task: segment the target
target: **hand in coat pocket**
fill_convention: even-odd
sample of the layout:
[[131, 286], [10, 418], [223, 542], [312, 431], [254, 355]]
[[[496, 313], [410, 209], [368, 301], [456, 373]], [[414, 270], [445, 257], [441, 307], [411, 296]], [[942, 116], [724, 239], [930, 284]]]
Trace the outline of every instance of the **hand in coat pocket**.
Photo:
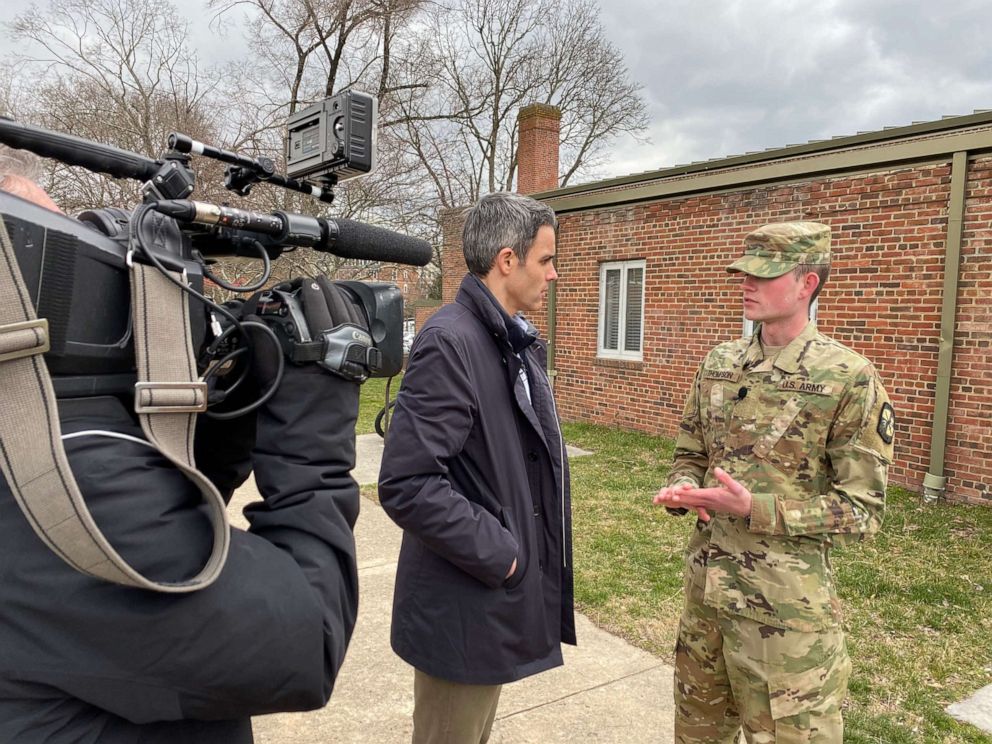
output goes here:
[[507, 580], [511, 578], [514, 574], [517, 568], [517, 560], [515, 557], [505, 578]]

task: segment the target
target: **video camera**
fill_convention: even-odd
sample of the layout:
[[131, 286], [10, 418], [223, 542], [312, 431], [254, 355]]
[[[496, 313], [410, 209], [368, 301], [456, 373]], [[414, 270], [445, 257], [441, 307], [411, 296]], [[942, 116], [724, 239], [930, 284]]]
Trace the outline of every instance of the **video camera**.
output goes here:
[[[157, 160], [97, 143], [0, 118], [0, 142], [94, 172], [141, 181], [143, 202], [133, 213], [120, 208], [88, 209], [72, 219], [0, 192], [0, 215], [13, 242], [15, 257], [39, 316], [48, 318], [50, 347], [45, 356], [58, 398], [133, 392], [135, 369], [127, 262], [138, 261], [183, 274], [190, 308], [190, 331], [200, 373], [223, 366], [251, 341], [231, 303], [222, 308], [203, 297], [205, 277], [232, 291], [248, 292], [261, 289], [269, 277], [270, 262], [291, 248], [306, 247], [348, 258], [424, 266], [431, 260], [431, 248], [425, 241], [347, 219], [336, 220], [282, 211], [267, 214], [190, 200], [196, 181], [189, 164], [193, 154], [226, 161], [225, 187], [246, 196], [258, 182], [306, 193], [327, 204], [333, 200], [333, 186], [340, 180], [366, 174], [375, 166], [375, 98], [348, 90], [294, 115], [289, 122], [287, 162], [293, 177], [278, 175], [271, 158], [252, 158], [206, 145], [177, 132], [169, 136], [167, 151]], [[399, 371], [402, 363], [402, 295], [392, 284], [341, 281], [333, 283], [363, 310], [372, 344], [365, 340], [364, 366], [372, 376], [389, 377]], [[295, 320], [301, 313], [299, 293], [291, 285], [280, 286], [266, 291], [279, 302], [267, 302], [260, 317], [274, 332], [289, 361], [326, 363], [353, 349], [336, 347], [332, 337], [310, 338]], [[251, 287], [233, 287], [210, 274], [209, 264], [219, 256], [256, 257], [264, 262], [263, 278]]]

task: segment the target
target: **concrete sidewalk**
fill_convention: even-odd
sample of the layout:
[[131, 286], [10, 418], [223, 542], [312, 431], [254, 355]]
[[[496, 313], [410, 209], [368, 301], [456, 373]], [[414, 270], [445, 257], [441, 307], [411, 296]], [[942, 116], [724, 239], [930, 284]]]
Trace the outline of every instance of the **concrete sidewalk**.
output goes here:
[[[490, 743], [495, 744], [539, 743], [662, 744], [672, 741], [672, 669], [659, 659], [592, 625], [585, 617], [577, 615], [578, 647], [564, 646], [565, 666], [504, 687]], [[254, 722], [256, 744], [298, 744], [331, 743], [408, 744], [411, 734], [413, 670], [393, 653], [388, 642], [393, 586], [401, 533], [375, 502], [363, 498], [356, 534], [360, 584], [360, 608], [356, 629], [330, 703], [322, 711], [257, 717]], [[381, 445], [376, 435], [359, 436], [359, 462], [353, 474], [361, 484], [376, 482]], [[240, 508], [258, 497], [251, 482], [237, 493], [229, 508], [233, 525], [246, 527]]]

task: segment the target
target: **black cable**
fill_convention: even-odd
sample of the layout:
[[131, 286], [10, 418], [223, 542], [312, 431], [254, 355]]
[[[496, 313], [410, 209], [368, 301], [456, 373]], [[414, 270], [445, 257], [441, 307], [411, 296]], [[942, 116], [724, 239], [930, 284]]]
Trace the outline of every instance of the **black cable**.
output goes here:
[[218, 420], [227, 420], [239, 417], [257, 409], [273, 397], [280, 385], [284, 375], [285, 361], [278, 338], [268, 325], [262, 322], [246, 320], [242, 321], [242, 325], [255, 327], [264, 331], [269, 337], [277, 350], [278, 365], [274, 380], [264, 394], [259, 397], [256, 401], [249, 405], [231, 412], [216, 412], [206, 411], [205, 415]]
[[234, 332], [238, 330], [237, 326], [231, 325], [222, 330], [220, 334], [216, 336], [214, 340], [203, 350], [203, 354], [212, 357], [216, 355], [218, 347]]
[[249, 286], [239, 286], [230, 284], [211, 273], [206, 264], [201, 262], [203, 274], [213, 282], [222, 288], [229, 291], [240, 293], [247, 293], [256, 291], [262, 289], [269, 279], [271, 275], [271, 260], [263, 245], [257, 240], [250, 241], [257, 247], [263, 262], [263, 274], [260, 280], [254, 284]]
[[255, 410], [269, 400], [276, 392], [284, 374], [285, 364], [280, 343], [273, 331], [263, 323], [252, 321], [242, 321], [226, 308], [216, 303], [182, 282], [176, 279], [154, 254], [146, 248], [142, 240], [140, 228], [145, 216], [153, 209], [150, 203], [144, 203], [138, 207], [130, 225], [131, 241], [142, 248], [142, 255], [169, 281], [191, 296], [228, 318], [250, 347], [254, 346], [251, 336], [245, 331], [245, 326], [259, 327], [269, 336], [277, 351], [278, 366], [274, 382], [258, 400], [249, 405], [233, 411], [223, 413], [206, 411], [204, 415], [221, 420], [233, 419]]
[[383, 425], [383, 438], [385, 438], [385, 434], [388, 433], [389, 424], [390, 410], [395, 401], [390, 402], [390, 394], [391, 384], [393, 377], [389, 377], [386, 381], [385, 388], [385, 408]]
[[135, 215], [130, 224], [131, 240], [142, 248], [142, 254], [169, 281], [178, 287], [184, 292], [198, 299], [204, 304], [228, 318], [236, 327], [250, 345], [251, 340], [247, 333], [240, 328], [242, 322], [226, 308], [214, 302], [182, 282], [174, 278], [169, 271], [154, 254], [145, 247], [141, 238], [140, 229], [141, 224], [147, 214], [153, 209], [149, 203], [144, 203], [137, 208]]
[[[201, 376], [201, 381], [208, 382], [218, 375], [218, 370], [221, 370], [227, 363], [232, 361], [239, 356], [245, 355], [248, 351], [248, 347], [238, 347], [224, 356], [213, 364], [209, 365]], [[250, 371], [250, 364], [244, 365], [240, 374], [235, 381], [223, 389], [215, 388], [214, 393], [219, 396], [215, 402], [221, 403], [242, 384], [247, 377]]]
[[386, 382], [384, 407], [378, 413], [374, 421], [374, 428], [376, 432], [381, 438], [385, 439], [389, 426], [389, 412], [394, 406], [396, 401], [389, 398], [391, 384], [393, 377], [389, 377]]

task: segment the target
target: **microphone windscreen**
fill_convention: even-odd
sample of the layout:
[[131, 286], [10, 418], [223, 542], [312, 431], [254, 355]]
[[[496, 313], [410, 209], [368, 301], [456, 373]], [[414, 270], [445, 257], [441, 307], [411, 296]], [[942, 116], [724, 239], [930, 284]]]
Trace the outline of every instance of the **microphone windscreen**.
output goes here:
[[336, 236], [329, 236], [328, 250], [341, 257], [363, 260], [371, 260], [419, 266], [423, 266], [430, 262], [433, 253], [431, 245], [427, 241], [409, 236], [383, 228], [348, 219], [327, 220], [332, 233], [336, 225]]

